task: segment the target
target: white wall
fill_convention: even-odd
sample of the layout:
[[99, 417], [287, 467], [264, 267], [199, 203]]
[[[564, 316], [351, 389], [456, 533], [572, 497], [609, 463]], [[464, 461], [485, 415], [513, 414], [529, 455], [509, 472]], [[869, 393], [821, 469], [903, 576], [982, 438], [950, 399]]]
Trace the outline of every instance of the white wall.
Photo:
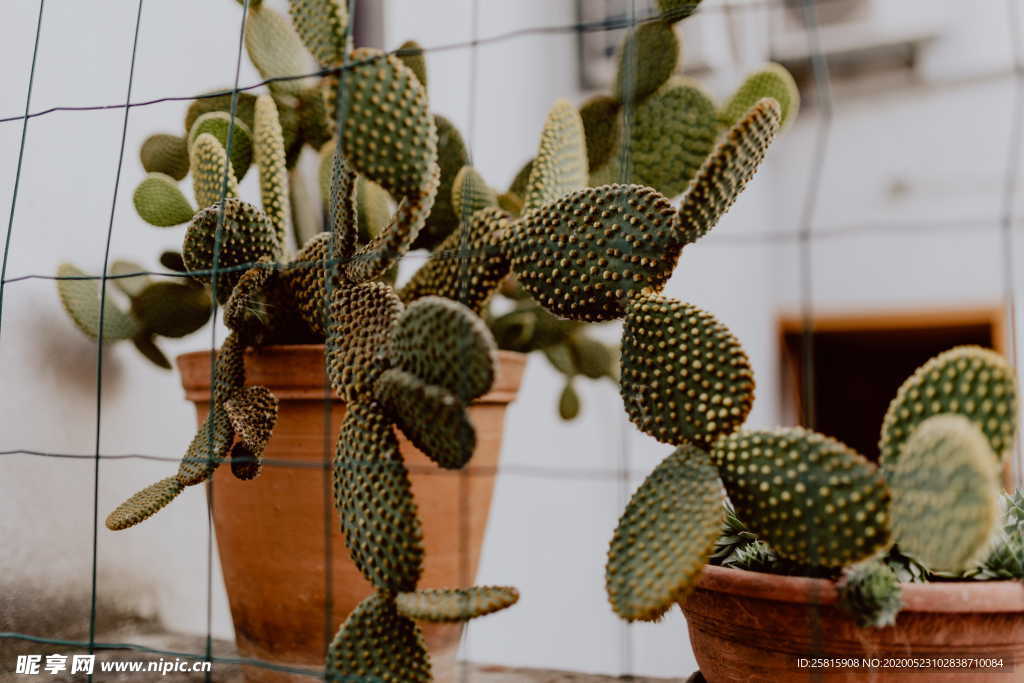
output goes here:
[[[618, 394], [609, 384], [580, 384], [585, 412], [575, 423], [561, 423], [554, 413], [559, 377], [539, 358], [530, 361], [521, 394], [507, 421], [504, 463], [561, 468], [581, 477], [541, 478], [508, 474], [499, 480], [478, 582], [518, 584], [523, 596], [519, 606], [472, 625], [463, 655], [475, 661], [623, 673], [631, 659], [634, 674], [685, 676], [694, 669], [681, 616], [674, 611], [661, 624], [625, 627], [606, 606], [602, 561], [627, 492], [613, 474], [624, 460], [636, 472], [629, 490], [669, 451], [626, 423]], [[996, 80], [838, 99], [815, 225], [822, 230], [879, 221], [897, 223], [997, 216], [1005, 162], [1011, 89], [1007, 80]], [[778, 421], [774, 315], [799, 303], [794, 247], [735, 241], [759, 232], [796, 229], [808, 179], [815, 118], [809, 115], [778, 141], [764, 170], [711, 237], [686, 250], [667, 293], [706, 307], [728, 324], [748, 348], [760, 390], [750, 424], [764, 427]], [[63, 259], [96, 273], [101, 267], [121, 131], [122, 112], [54, 113], [30, 121], [7, 276], [52, 272]], [[0, 448], [92, 454], [95, 434], [95, 347], [64, 317], [52, 281], [30, 280], [6, 287], [0, 341]], [[470, 106], [474, 107], [473, 149], [477, 167], [494, 185], [504, 186], [533, 151], [546, 111], [558, 96], [578, 102], [575, 37], [570, 33], [528, 36], [469, 50], [447, 50], [428, 55], [432, 104], [469, 134]], [[941, 233], [838, 235], [815, 246], [814, 299], [818, 308], [931, 305], [998, 301], [1001, 290], [998, 233], [967, 224]], [[7, 550], [0, 559], [0, 631], [20, 625], [3, 623], [3, 601], [25, 593], [86, 596], [92, 539], [92, 462], [0, 455], [0, 535]], [[205, 628], [206, 521], [203, 493], [195, 488], [141, 528], [116, 534], [99, 529], [100, 603], [157, 615], [173, 630], [200, 632]], [[107, 104], [124, 100], [135, 4], [114, 0], [48, 0], [32, 110], [63, 104]], [[230, 0], [180, 0], [145, 3], [133, 99], [192, 94], [231, 84], [240, 11]], [[124, 343], [104, 353], [102, 451], [179, 456], [191, 435], [194, 419], [175, 374], [155, 370]], [[135, 153], [146, 134], [180, 130], [184, 102], [136, 108], [130, 115], [123, 177], [114, 215], [111, 255], [135, 257], [151, 268], [159, 251], [180, 244], [181, 229], [160, 230], [143, 224], [131, 208], [130, 193], [143, 174]], [[469, 1], [388, 1], [386, 46], [414, 37], [429, 49], [470, 39]], [[36, 0], [7, 2], [0, 25], [0, 115], [21, 114], [35, 26]], [[481, 2], [479, 37], [576, 21], [573, 1]], [[168, 473], [173, 464], [121, 459], [101, 464], [99, 509], [102, 515], [128, 493]], [[0, 123], [0, 207], [9, 208], [21, 125]], [[218, 579], [213, 604], [215, 635], [231, 637], [230, 619]], [[209, 329], [166, 348], [169, 355], [209, 346]], [[67, 620], [86, 626], [83, 602]], [[895, 179], [911, 189], [897, 197], [890, 190]], [[259, 80], [243, 61], [242, 83]], [[607, 325], [599, 333], [614, 342], [618, 328]], [[990, 22], [982, 35], [1006, 30], [1000, 22]], [[469, 87], [473, 58], [477, 64], [476, 89]], [[929, 67], [943, 73], [940, 53]]]

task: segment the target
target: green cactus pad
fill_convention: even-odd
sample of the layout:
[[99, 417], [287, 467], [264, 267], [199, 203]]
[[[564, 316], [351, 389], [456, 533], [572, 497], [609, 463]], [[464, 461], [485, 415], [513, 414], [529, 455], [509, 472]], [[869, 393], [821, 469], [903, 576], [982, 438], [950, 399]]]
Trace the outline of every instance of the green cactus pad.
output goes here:
[[999, 523], [1001, 515], [1000, 501], [999, 462], [983, 432], [967, 417], [954, 414], [940, 414], [927, 418], [918, 424], [903, 445], [898, 460], [886, 465], [886, 476], [892, 495], [893, 536], [900, 549], [934, 570], [957, 572], [973, 567], [983, 559]]
[[459, 171], [452, 186], [452, 203], [457, 213], [462, 221], [467, 221], [478, 211], [487, 208], [498, 206], [498, 195], [472, 166], [465, 166]]
[[377, 682], [428, 683], [433, 680], [429, 658], [424, 640], [415, 622], [401, 615], [396, 608], [394, 599], [386, 595], [377, 594], [364, 599], [348, 618], [329, 647], [326, 664], [326, 680], [337, 683]]
[[413, 374], [426, 383], [445, 387], [462, 401], [467, 402], [486, 393], [493, 383], [496, 350], [494, 340], [486, 324], [464, 305], [452, 300], [435, 296], [428, 296], [411, 303], [400, 315], [389, 336], [387, 350], [387, 358], [394, 366]]
[[510, 224], [508, 217], [500, 209], [492, 208], [476, 212], [470, 221], [459, 228], [435, 249], [428, 260], [399, 292], [401, 299], [407, 303], [426, 296], [434, 295], [461, 302], [477, 314], [481, 313], [487, 302], [502, 280], [507, 276], [509, 267], [501, 246]]
[[846, 570], [841, 580], [837, 583], [840, 607], [856, 619], [860, 627], [881, 628], [894, 625], [898, 613], [902, 607], [902, 598], [900, 582], [893, 570], [883, 562], [875, 560], [855, 565]]
[[260, 475], [262, 470], [262, 451], [254, 451], [244, 442], [238, 441], [231, 448], [229, 453], [231, 473], [238, 479], [245, 481], [253, 480]]
[[580, 400], [571, 378], [567, 380], [559, 397], [558, 408], [559, 417], [563, 420], [569, 421], [574, 419], [578, 416], [580, 409]]
[[524, 210], [540, 207], [587, 186], [588, 177], [586, 140], [583, 125], [579, 112], [566, 100], [558, 100], [551, 109], [545, 122], [537, 155], [532, 161], [529, 179], [524, 190]]
[[298, 313], [314, 335], [320, 338], [325, 336], [325, 310], [328, 303], [328, 298], [325, 280], [326, 264], [332, 257], [332, 238], [330, 233], [322, 233], [307, 242], [281, 272], [282, 281]]
[[427, 70], [427, 66], [422, 47], [416, 40], [409, 40], [404, 42], [399, 46], [398, 55], [405, 65], [415, 74], [417, 79], [424, 88], [428, 89]]
[[439, 169], [435, 163], [424, 184], [403, 197], [389, 223], [374, 239], [358, 248], [352, 259], [341, 267], [341, 276], [350, 283], [362, 283], [384, 277], [408, 251], [429, 214], [437, 192], [439, 177]]
[[105, 523], [106, 527], [111, 530], [122, 530], [133, 526], [148, 518], [170, 503], [180, 494], [184, 487], [175, 477], [168, 477], [141, 490], [122, 503], [107, 516]]
[[459, 217], [458, 207], [452, 204], [452, 188], [456, 176], [465, 165], [469, 163], [469, 155], [462, 135], [452, 122], [443, 116], [434, 114], [434, 119], [437, 132], [437, 162], [441, 169], [440, 183], [436, 200], [427, 221], [414, 242], [412, 248], [432, 249], [445, 239], [459, 224]]
[[464, 404], [444, 387], [427, 384], [412, 374], [392, 367], [380, 375], [375, 388], [375, 398], [386, 407], [400, 429], [416, 447], [441, 467], [447, 469], [461, 469], [472, 456], [476, 445], [476, 433], [468, 418]]
[[147, 286], [132, 300], [132, 312], [142, 323], [148, 331], [167, 337], [183, 337], [203, 327], [210, 318], [212, 311], [210, 296], [206, 289], [193, 285], [174, 282], [157, 282]]
[[534, 160], [532, 157], [521, 167], [515, 176], [509, 188], [509, 192], [521, 198], [525, 197], [527, 187], [532, 171]]
[[289, 0], [289, 12], [296, 31], [308, 50], [322, 67], [340, 66], [344, 60], [348, 35], [348, 14], [346, 0]]
[[214, 384], [211, 390], [212, 408], [199, 428], [179, 466], [177, 478], [183, 485], [195, 485], [207, 479], [227, 455], [235, 435], [229, 418], [223, 404], [233, 393], [244, 385], [245, 377], [244, 354], [245, 347], [236, 334], [230, 334], [224, 341], [216, 357]]
[[[100, 296], [98, 279], [57, 279], [57, 286], [60, 299], [65, 310], [79, 329], [93, 339], [99, 338], [100, 329]], [[109, 295], [105, 298], [103, 310], [103, 340], [108, 341], [115, 341], [132, 338], [141, 331], [141, 325], [135, 317], [120, 310]], [[57, 268], [57, 278], [85, 278], [87, 274], [71, 264], [63, 263]]]
[[630, 150], [632, 162], [632, 182], [653, 187], [667, 197], [675, 197], [685, 190], [715, 146], [719, 131], [714, 102], [703, 90], [680, 79], [672, 79], [661, 89], [637, 105], [630, 131]]
[[159, 261], [162, 266], [173, 272], [187, 273], [187, 269], [184, 264], [183, 258], [180, 252], [172, 251], [165, 251], [160, 254]]
[[523, 288], [554, 315], [576, 320], [597, 321], [616, 319], [624, 314], [628, 298], [647, 292], [659, 292], [668, 280], [677, 262], [682, 245], [677, 236], [675, 210], [666, 198], [649, 188], [635, 185], [613, 185], [581, 190], [539, 209], [528, 211], [509, 234], [506, 242], [512, 270]]
[[143, 143], [140, 149], [140, 158], [143, 168], [150, 173], [162, 173], [171, 177], [175, 180], [180, 181], [188, 174], [189, 168], [188, 145], [183, 137], [167, 134], [155, 134], [148, 137]]
[[270, 390], [263, 386], [247, 386], [234, 391], [223, 405], [237, 437], [254, 453], [261, 454], [270, 438], [277, 420], [279, 402]]
[[172, 177], [159, 172], [152, 172], [140, 183], [133, 194], [133, 203], [138, 215], [149, 224], [159, 227], [167, 227], [179, 225], [188, 222], [192, 217], [195, 211]]
[[[204, 209], [221, 200], [223, 189], [225, 198], [233, 198], [238, 196], [237, 180], [231, 168], [224, 148], [216, 137], [207, 133], [200, 135], [194, 140], [190, 149], [191, 167], [194, 194], [200, 210]], [[228, 177], [225, 189], [225, 173]]]
[[230, 134], [231, 139], [231, 151], [230, 156], [231, 164], [237, 180], [242, 180], [246, 174], [253, 159], [253, 138], [252, 129], [236, 117], [233, 123], [229, 112], [217, 111], [203, 114], [197, 118], [189, 132], [188, 139], [189, 148], [193, 144], [198, 136], [204, 133], [212, 134], [226, 151]]
[[618, 148], [621, 138], [622, 128], [620, 114], [621, 103], [608, 95], [597, 95], [586, 101], [579, 110], [585, 133], [589, 169], [596, 169], [608, 162]]
[[423, 555], [422, 532], [407, 470], [402, 462], [396, 438], [390, 423], [384, 416], [381, 407], [372, 403], [350, 402], [339, 436], [334, 464], [335, 501], [340, 513], [342, 532], [352, 560], [363, 575], [379, 590], [397, 592], [414, 590], [421, 576]]
[[[297, 137], [317, 151], [325, 144], [332, 139], [332, 128], [326, 117], [326, 109], [321, 86], [319, 85], [303, 89], [298, 95], [298, 126]], [[287, 143], [284, 148], [289, 149]]]
[[301, 76], [312, 71], [310, 60], [301, 40], [288, 19], [269, 7], [250, 7], [246, 21], [244, 41], [246, 49], [251, 61], [265, 80], [281, 78], [286, 80], [272, 81], [268, 84], [272, 92], [297, 94], [302, 89], [309, 86], [309, 78], [288, 78]]
[[781, 557], [810, 565], [836, 567], [849, 565], [868, 558], [890, 545], [890, 494], [877, 468], [856, 452], [834, 439], [798, 427], [771, 431], [741, 431], [717, 440], [711, 453], [737, 514], [756, 535], [768, 543]]
[[883, 422], [880, 444], [880, 462], [884, 469], [895, 467], [901, 455], [904, 444], [919, 424], [931, 416], [944, 413], [961, 414], [970, 419], [984, 432], [994, 453], [1004, 462], [1013, 446], [1017, 416], [1017, 391], [1013, 371], [1001, 356], [992, 351], [972, 346], [960, 346], [942, 353], [931, 359], [904, 382], [888, 409]]
[[402, 303], [387, 284], [373, 282], [350, 287], [339, 287], [334, 290], [330, 309], [326, 356], [327, 374], [334, 389], [341, 398], [349, 402], [371, 397], [374, 383], [382, 368], [381, 354], [387, 343], [389, 332], [402, 311]]
[[780, 124], [779, 106], [774, 100], [764, 99], [751, 108], [744, 117], [727, 132], [725, 137], [701, 168], [684, 198], [679, 213], [681, 221], [680, 234], [685, 243], [694, 242], [711, 230], [732, 205], [756, 171]]
[[259, 173], [262, 209], [278, 234], [278, 241], [283, 245], [286, 232], [291, 223], [291, 215], [289, 193], [289, 180], [283, 134], [275, 101], [269, 95], [261, 95], [258, 99], [255, 108], [254, 160], [258, 167]]
[[228, 198], [223, 202], [223, 221], [218, 244], [217, 236], [222, 204], [217, 203], [197, 213], [187, 230], [183, 246], [183, 259], [190, 272], [200, 272], [195, 278], [205, 282], [212, 282], [212, 275], [200, 271], [212, 271], [214, 264], [214, 249], [219, 246], [218, 275], [216, 279], [217, 297], [219, 303], [224, 304], [243, 273], [239, 267], [246, 264], [253, 264], [265, 257], [275, 259], [282, 249], [276, 232], [261, 210], [240, 200]]
[[785, 126], [797, 116], [800, 103], [799, 91], [791, 74], [781, 65], [770, 63], [749, 75], [737, 91], [721, 109], [718, 115], [722, 126], [727, 128], [733, 126], [753, 106], [763, 98], [772, 98], [780, 105], [781, 125]]
[[169, 360], [164, 353], [155, 343], [155, 336], [144, 331], [132, 338], [132, 343], [141, 354], [148, 360], [159, 367], [170, 370], [172, 366]]
[[691, 16], [697, 9], [702, 0], [658, 0], [658, 6], [662, 13], [662, 18], [666, 21], [674, 23]]
[[639, 429], [663, 442], [676, 445], [688, 442], [707, 448], [719, 438], [736, 430], [746, 419], [753, 405], [755, 383], [750, 363], [740, 343], [725, 326], [710, 314], [693, 305], [657, 295], [635, 299], [629, 307], [623, 328], [621, 396], [630, 419]]
[[[437, 155], [437, 130], [429, 108], [426, 91], [413, 74], [397, 57], [367, 48], [362, 48], [353, 52], [351, 70], [344, 75], [348, 106], [342, 132], [342, 148], [346, 158], [356, 171], [380, 185], [397, 199], [417, 193], [431, 178]], [[336, 85], [327, 88], [326, 101], [330, 120], [336, 120]], [[382, 101], [388, 103], [387, 109], [381, 106]]]
[[359, 175], [356, 184], [356, 209], [360, 240], [369, 241], [381, 234], [386, 228], [391, 219], [392, 211], [390, 198], [387, 192], [377, 184]]
[[675, 602], [684, 602], [694, 587], [722, 529], [724, 514], [722, 483], [707, 454], [693, 446], [682, 446], [662, 461], [634, 493], [619, 522], [609, 547], [606, 569], [606, 590], [612, 609], [626, 621], [653, 621], [659, 619]]
[[618, 64], [613, 91], [615, 98], [621, 102], [638, 102], [660, 88], [671, 76], [676, 69], [680, 60], [680, 43], [671, 25], [660, 21], [654, 21], [639, 25], [628, 33], [621, 46], [618, 57]]
[[[228, 94], [204, 96], [193, 101], [188, 108], [184, 121], [184, 130], [186, 135], [191, 129], [196, 119], [204, 113], [215, 111], [231, 112], [232, 96], [229, 92]], [[256, 95], [246, 92], [237, 92], [236, 116], [252, 130], [254, 122], [254, 110]], [[217, 92], [229, 90], [231, 88], [224, 88]]]
[[[120, 291], [130, 298], [136, 297], [154, 281], [146, 275], [133, 275], [129, 277], [116, 277], [111, 281]], [[110, 276], [121, 276], [144, 272], [146, 269], [138, 263], [119, 259], [112, 262], [110, 266]]]
[[483, 586], [464, 589], [433, 589], [397, 594], [395, 601], [398, 612], [409, 618], [420, 621], [437, 622], [463, 622], [499, 611], [515, 604], [520, 599], [517, 588], [504, 586]]

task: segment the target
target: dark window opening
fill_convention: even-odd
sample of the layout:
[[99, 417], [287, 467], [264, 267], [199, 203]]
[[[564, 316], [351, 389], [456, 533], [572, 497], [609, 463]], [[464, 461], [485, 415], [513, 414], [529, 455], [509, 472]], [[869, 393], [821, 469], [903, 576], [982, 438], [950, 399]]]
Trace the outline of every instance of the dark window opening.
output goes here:
[[890, 402], [905, 379], [931, 357], [954, 346], [969, 344], [1002, 350], [1002, 313], [997, 308], [973, 311], [845, 316], [837, 315], [817, 316], [811, 336], [813, 351], [811, 383], [812, 399], [808, 407], [805, 379], [805, 335], [800, 317], [784, 317], [780, 322], [783, 357], [783, 416], [788, 423], [807, 424], [807, 407], [812, 408], [813, 429], [838, 439], [875, 462], [878, 457], [878, 440], [883, 419]]

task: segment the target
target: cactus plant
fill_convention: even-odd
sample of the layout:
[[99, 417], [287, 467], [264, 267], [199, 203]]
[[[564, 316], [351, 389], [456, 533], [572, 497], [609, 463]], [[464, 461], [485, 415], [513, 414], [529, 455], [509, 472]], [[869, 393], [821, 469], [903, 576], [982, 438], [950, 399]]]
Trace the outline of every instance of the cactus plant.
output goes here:
[[[796, 98], [765, 86], [766, 98], [744, 92], [733, 99], [749, 106], [728, 125], [691, 85], [669, 80], [680, 58], [673, 27], [696, 3], [662, 2], [663, 15], [628, 33], [613, 94], [582, 114], [565, 100], [554, 103], [541, 133], [537, 153], [508, 192], [498, 194], [469, 166], [459, 135], [429, 111], [425, 67], [408, 44], [401, 56], [349, 45], [344, 7], [338, 0], [293, 0], [288, 20], [259, 3], [250, 7], [245, 40], [252, 61], [270, 83], [269, 95], [203, 98], [188, 110], [186, 139], [196, 210], [189, 219], [179, 263], [193, 279], [208, 285], [230, 332], [216, 355], [210, 409], [175, 474], [131, 497], [107, 518], [110, 529], [127, 528], [167, 505], [183, 487], [204, 482], [225, 459], [240, 479], [256, 477], [276, 420], [276, 401], [265, 387], [246, 386], [244, 352], [251, 345], [322, 340], [330, 387], [347, 405], [333, 460], [335, 501], [351, 559], [377, 592], [348, 617], [328, 651], [327, 677], [375, 676], [385, 680], [430, 680], [429, 661], [415, 620], [465, 621], [511, 605], [519, 594], [506, 586], [419, 591], [424, 551], [420, 521], [395, 426], [440, 467], [458, 469], [471, 458], [476, 438], [465, 408], [493, 384], [495, 339], [479, 315], [519, 346], [541, 349], [567, 377], [618, 377], [612, 353], [583, 334], [582, 323], [625, 319], [621, 392], [631, 418], [642, 431], [677, 447], [635, 494], [613, 538], [605, 577], [613, 608], [626, 619], [654, 619], [691, 591], [722, 527], [724, 494], [734, 497], [738, 513], [783, 559], [833, 565], [865, 559], [883, 547], [890, 535], [887, 484], [869, 463], [836, 442], [807, 432], [772, 434], [737, 432], [753, 403], [753, 374], [737, 339], [712, 315], [662, 294], [683, 249], [713, 228], [754, 174], [783, 119], [783, 104], [793, 116]], [[288, 253], [290, 175], [298, 149], [307, 144], [321, 153], [327, 229]], [[661, 169], [653, 153], [627, 183], [594, 186], [590, 159], [616, 163], [617, 151], [635, 135], [616, 125], [624, 110], [643, 107], [641, 135], [663, 137], [669, 149]], [[421, 237], [437, 245], [421, 269], [398, 291], [387, 282], [389, 272]], [[259, 172], [260, 206], [245, 202], [238, 184], [245, 156], [235, 145], [236, 128]], [[149, 152], [148, 157], [163, 191], [177, 181], [174, 154]], [[512, 318], [488, 316], [487, 303], [500, 290], [516, 302]], [[327, 73], [318, 84], [294, 76], [311, 60], [295, 48], [303, 44]], [[359, 187], [376, 187], [397, 205], [393, 213], [360, 195]], [[802, 525], [819, 525], [834, 537], [798, 538]], [[359, 229], [364, 217], [388, 213], [371, 232]], [[594, 125], [595, 108], [613, 120], [610, 126]], [[562, 401], [564, 415], [576, 412], [572, 392]], [[677, 103], [693, 115], [676, 127]], [[684, 193], [678, 209], [666, 194]]]

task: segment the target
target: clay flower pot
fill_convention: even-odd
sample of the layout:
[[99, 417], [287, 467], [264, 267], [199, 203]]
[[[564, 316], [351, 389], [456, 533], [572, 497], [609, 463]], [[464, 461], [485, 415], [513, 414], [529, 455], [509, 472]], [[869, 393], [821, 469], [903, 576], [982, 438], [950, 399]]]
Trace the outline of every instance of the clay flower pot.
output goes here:
[[[280, 399], [279, 416], [261, 475], [253, 481], [239, 481], [226, 465], [218, 469], [213, 480], [213, 517], [218, 547], [240, 655], [286, 665], [321, 667], [328, 644], [347, 615], [373, 590], [349, 558], [333, 504], [331, 462], [345, 405], [326, 384], [323, 345], [292, 345], [250, 350], [246, 353], [247, 383], [266, 386]], [[420, 588], [458, 587], [475, 579], [500, 455], [506, 407], [517, 394], [527, 356], [500, 351], [497, 379], [490, 392], [473, 403], [468, 411], [477, 433], [476, 453], [465, 471], [442, 470], [398, 433], [400, 448], [410, 470], [413, 490], [423, 525], [426, 560]], [[210, 352], [195, 352], [177, 358], [187, 398], [195, 403], [200, 424], [209, 409]], [[460, 625], [421, 625], [433, 657], [452, 659], [460, 637]], [[248, 667], [248, 681], [292, 680], [287, 674]], [[459, 534], [461, 525], [466, 524], [466, 543]], [[333, 609], [326, 615], [328, 599]]]
[[[903, 585], [903, 607], [894, 626], [881, 629], [858, 628], [854, 620], [837, 607], [838, 593], [833, 581], [783, 576], [707, 566], [696, 589], [683, 606], [692, 645], [702, 673], [710, 683], [738, 681], [750, 682], [841, 681], [904, 683], [1024, 680], [1024, 584], [1013, 581], [971, 582], [945, 582]], [[856, 660], [857, 667], [841, 666], [843, 659]]]

